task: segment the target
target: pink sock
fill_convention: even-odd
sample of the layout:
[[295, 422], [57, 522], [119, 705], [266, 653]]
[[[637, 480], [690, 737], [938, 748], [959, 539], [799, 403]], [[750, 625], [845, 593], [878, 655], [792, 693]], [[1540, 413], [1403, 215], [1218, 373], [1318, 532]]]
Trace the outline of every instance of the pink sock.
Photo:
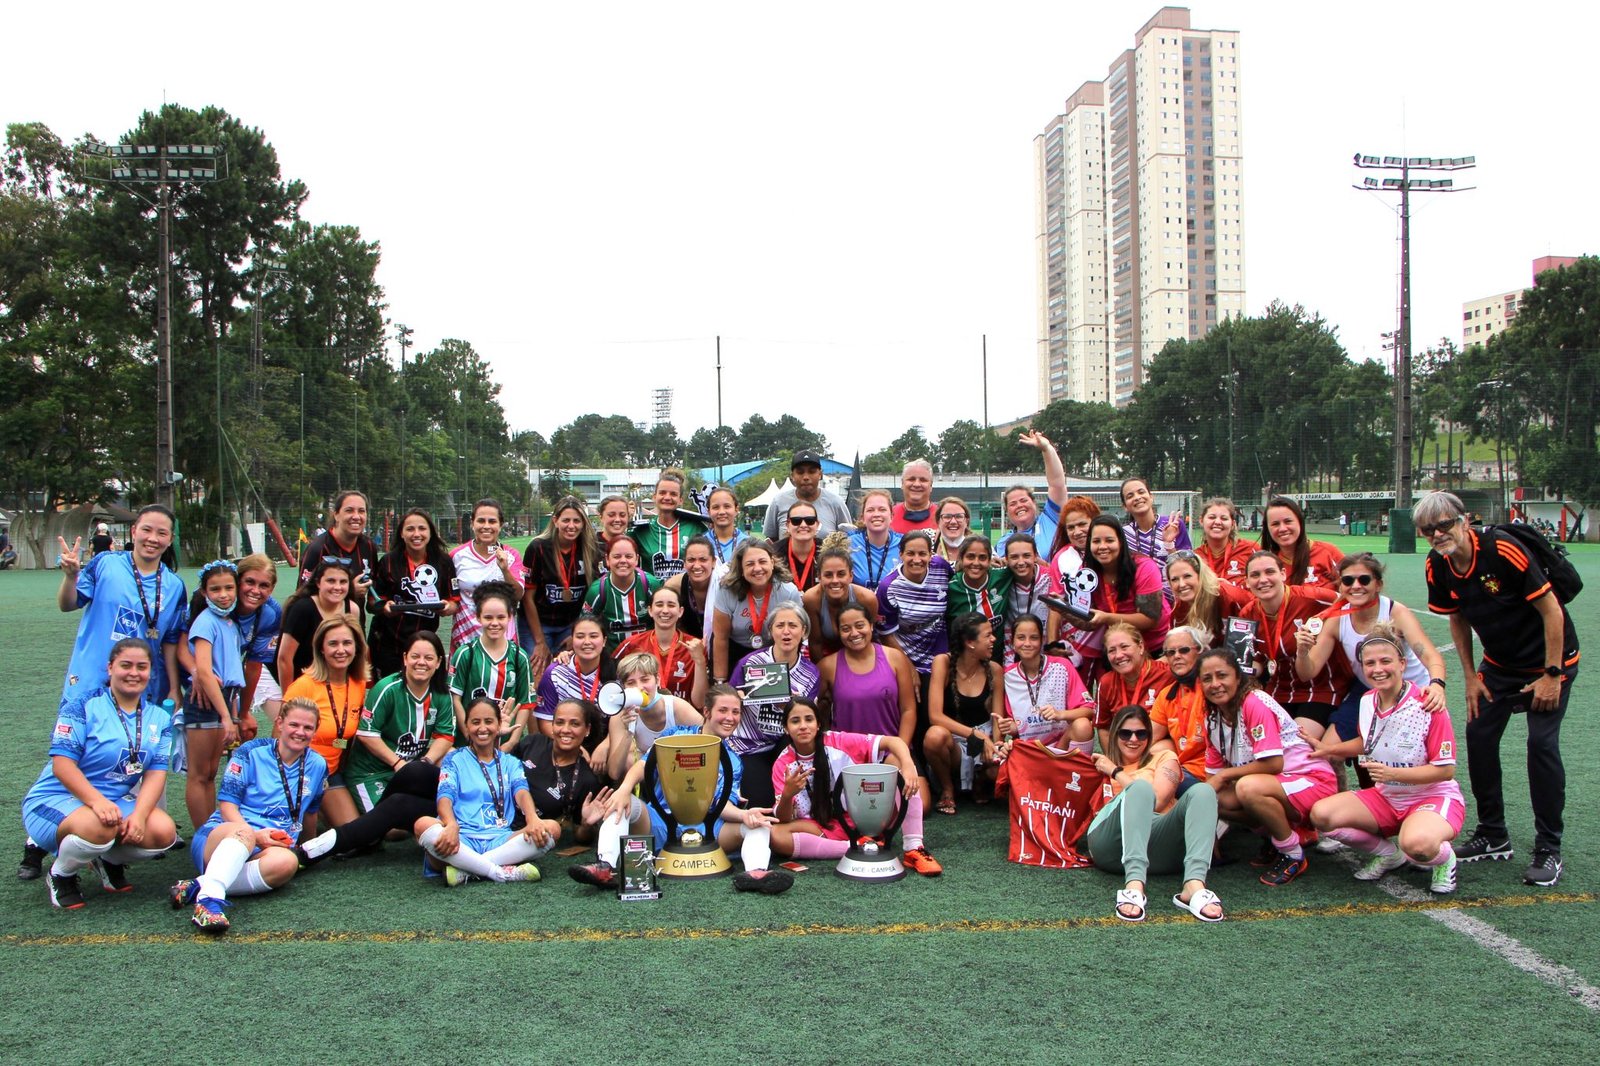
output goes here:
[[1442, 842], [1434, 859], [1418, 864], [1427, 868], [1431, 868], [1441, 866], [1448, 862], [1453, 855], [1453, 849], [1449, 841]]
[[1094, 747], [1094, 741], [1092, 740], [1075, 741], [1069, 742], [1068, 749], [1071, 751], [1077, 752], [1086, 756], [1092, 755]]
[[906, 813], [902, 823], [903, 844], [906, 850], [913, 850], [923, 846], [923, 802], [920, 790], [907, 804]]
[[1292, 859], [1298, 859], [1303, 858], [1303, 852], [1298, 835], [1291, 832], [1290, 836], [1282, 839], [1271, 838], [1272, 845], [1284, 855]]
[[1361, 829], [1350, 827], [1328, 830], [1325, 835], [1342, 842], [1354, 849], [1368, 854], [1386, 856], [1393, 854], [1397, 849], [1392, 840], [1382, 838]]
[[835, 840], [808, 833], [797, 832], [792, 835], [793, 854], [796, 859], [838, 859], [844, 856], [849, 846], [848, 842], [843, 840]]

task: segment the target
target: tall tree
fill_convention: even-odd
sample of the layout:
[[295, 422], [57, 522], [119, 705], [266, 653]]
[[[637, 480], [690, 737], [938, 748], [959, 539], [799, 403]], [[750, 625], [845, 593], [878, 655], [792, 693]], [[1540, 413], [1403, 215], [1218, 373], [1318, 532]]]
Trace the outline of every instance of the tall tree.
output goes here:
[[913, 425], [883, 449], [868, 456], [862, 461], [862, 471], [869, 473], [900, 473], [905, 463], [915, 459], [935, 460], [939, 454], [935, 446], [926, 439], [921, 427]]

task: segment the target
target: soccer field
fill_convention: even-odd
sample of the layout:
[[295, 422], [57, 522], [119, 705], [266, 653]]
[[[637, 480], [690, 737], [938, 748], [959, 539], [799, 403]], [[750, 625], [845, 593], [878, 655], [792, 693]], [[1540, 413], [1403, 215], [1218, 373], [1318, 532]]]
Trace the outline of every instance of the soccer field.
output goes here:
[[[1515, 861], [1462, 865], [1457, 895], [1431, 897], [1424, 872], [1406, 869], [1376, 885], [1354, 882], [1347, 859], [1312, 853], [1310, 873], [1285, 888], [1263, 887], [1246, 861], [1216, 869], [1211, 883], [1229, 911], [1228, 922], [1203, 926], [1169, 904], [1177, 877], [1152, 878], [1149, 922], [1129, 926], [1111, 916], [1117, 879], [1094, 870], [1050, 871], [1007, 864], [1004, 808], [964, 806], [956, 818], [928, 814], [928, 847], [946, 866], [943, 877], [872, 886], [841, 880], [817, 863], [782, 897], [735, 894], [727, 880], [667, 884], [662, 901], [624, 904], [568, 879], [565, 858], [542, 858], [543, 883], [444, 886], [420, 880], [416, 845], [392, 843], [370, 858], [323, 863], [280, 892], [238, 900], [226, 938], [201, 940], [164, 899], [167, 884], [191, 872], [186, 852], [130, 868], [136, 891], [114, 897], [86, 884], [89, 906], [75, 913], [51, 910], [43, 884], [11, 877], [22, 844], [19, 800], [40, 770], [77, 619], [54, 609], [58, 573], [0, 573], [0, 717], [10, 741], [0, 749], [0, 970], [13, 1062], [352, 1062], [673, 1061], [710, 1055], [733, 1062], [1368, 1062], [1420, 1055], [1428, 1061], [1572, 1063], [1600, 1054], [1600, 867], [1590, 850], [1600, 838], [1600, 672], [1580, 675], [1564, 728], [1568, 791], [1564, 880], [1550, 891], [1520, 883], [1532, 836], [1519, 721], [1503, 744]], [[1590, 588], [1572, 605], [1581, 640], [1600, 642], [1600, 551], [1582, 545], [1574, 556]], [[1388, 592], [1425, 614], [1421, 556], [1389, 557]], [[1446, 650], [1457, 736], [1465, 734], [1458, 663]], [[187, 838], [180, 780], [171, 781], [168, 802]], [[1255, 843], [1236, 833], [1227, 848], [1242, 861]], [[1440, 647], [1449, 642], [1447, 625], [1424, 621]]]

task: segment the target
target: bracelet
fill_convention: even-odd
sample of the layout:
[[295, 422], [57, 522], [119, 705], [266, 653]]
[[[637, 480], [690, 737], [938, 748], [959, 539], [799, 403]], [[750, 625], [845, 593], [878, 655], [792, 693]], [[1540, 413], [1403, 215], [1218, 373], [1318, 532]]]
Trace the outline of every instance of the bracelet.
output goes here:
[[391, 765], [391, 769], [398, 769], [399, 767], [405, 760], [401, 757], [397, 756], [395, 760]]
[[1442, 678], [1435, 677], [1430, 679], [1429, 685], [1437, 685], [1443, 689], [1446, 687], [1446, 681]]

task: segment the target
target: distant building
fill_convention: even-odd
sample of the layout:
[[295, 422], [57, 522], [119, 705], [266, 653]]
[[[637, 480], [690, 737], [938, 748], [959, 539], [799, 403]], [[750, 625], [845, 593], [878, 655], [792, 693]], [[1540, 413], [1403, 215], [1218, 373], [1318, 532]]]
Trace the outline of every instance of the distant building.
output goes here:
[[1126, 404], [1143, 381], [1147, 364], [1170, 339], [1199, 339], [1224, 318], [1243, 314], [1245, 294], [1238, 31], [1191, 29], [1188, 9], [1164, 6], [1136, 33], [1134, 46], [1112, 62], [1104, 82], [1084, 82], [1035, 141], [1038, 399], [1041, 408], [1058, 399]]
[[[1504, 331], [1515, 319], [1526, 289], [1520, 289], [1468, 301], [1463, 304], [1462, 348], [1485, 343], [1494, 335]], [[1532, 261], [1532, 283], [1537, 284], [1538, 276], [1546, 271], [1571, 265], [1577, 261], [1577, 257], [1563, 256], [1543, 256]]]

